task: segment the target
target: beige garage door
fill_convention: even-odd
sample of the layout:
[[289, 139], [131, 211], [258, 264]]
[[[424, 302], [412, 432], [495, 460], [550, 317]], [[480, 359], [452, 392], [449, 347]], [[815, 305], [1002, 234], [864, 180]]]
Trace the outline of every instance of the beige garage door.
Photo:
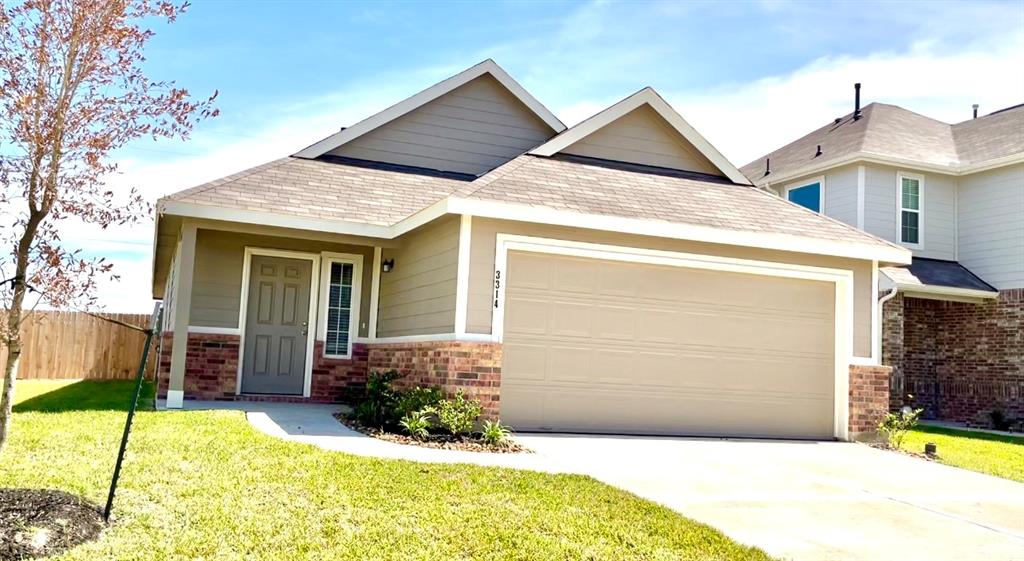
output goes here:
[[834, 434], [834, 283], [523, 252], [508, 253], [501, 405], [501, 418], [519, 430], [804, 438], [832, 438]]

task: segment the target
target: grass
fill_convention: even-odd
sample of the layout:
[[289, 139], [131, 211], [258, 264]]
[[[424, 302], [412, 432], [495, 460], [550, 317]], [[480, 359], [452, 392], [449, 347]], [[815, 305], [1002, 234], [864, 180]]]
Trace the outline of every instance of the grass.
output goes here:
[[[145, 559], [433, 560], [440, 559], [607, 560], [769, 559], [762, 551], [740, 545], [710, 527], [689, 520], [672, 511], [586, 477], [459, 465], [435, 465], [357, 457], [275, 439], [254, 431], [239, 411], [167, 412], [143, 411], [137, 416], [115, 508], [116, 522], [96, 541], [71, 550], [58, 560]], [[8, 448], [0, 454], [0, 486], [62, 488], [102, 505], [122, 427], [130, 384], [81, 381], [71, 385], [22, 380], [18, 385], [19, 403]]]
[[1024, 482], [1024, 437], [1008, 436], [981, 432], [920, 425], [908, 433], [903, 443], [903, 449], [919, 453], [923, 452], [926, 442], [933, 442], [937, 445], [938, 459], [942, 463], [1017, 481]]

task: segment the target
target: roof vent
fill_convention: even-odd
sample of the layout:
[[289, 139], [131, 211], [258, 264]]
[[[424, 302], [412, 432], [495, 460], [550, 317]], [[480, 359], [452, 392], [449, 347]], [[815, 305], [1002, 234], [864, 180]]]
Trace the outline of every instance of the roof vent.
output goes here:
[[860, 95], [861, 83], [855, 83], [855, 109], [853, 114], [853, 118], [855, 121], [861, 119], [861, 110]]
[[765, 169], [764, 176], [766, 176], [770, 175], [771, 171], [770, 164], [770, 158], [766, 158], [766, 165]]
[[822, 155], [822, 151], [820, 143], [818, 146], [817, 144], [816, 152], [814, 157], [818, 157]]
[[979, 104], [974, 104], [972, 105], [973, 113], [973, 117], [975, 120], [978, 116], [978, 114]]

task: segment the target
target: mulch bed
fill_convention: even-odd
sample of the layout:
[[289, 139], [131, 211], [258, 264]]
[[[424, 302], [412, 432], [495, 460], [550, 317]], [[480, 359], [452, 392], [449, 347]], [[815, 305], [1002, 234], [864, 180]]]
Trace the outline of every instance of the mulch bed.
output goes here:
[[375, 438], [400, 444], [439, 449], [497, 453], [531, 453], [533, 451], [511, 440], [505, 446], [490, 446], [477, 439], [450, 435], [432, 435], [425, 440], [418, 440], [406, 435], [390, 432], [373, 427], [365, 427], [357, 421], [338, 413], [334, 416], [349, 428]]
[[38, 558], [57, 554], [65, 550], [98, 537], [104, 525], [100, 509], [82, 498], [62, 491], [45, 489], [0, 488], [0, 560], [7, 561]]

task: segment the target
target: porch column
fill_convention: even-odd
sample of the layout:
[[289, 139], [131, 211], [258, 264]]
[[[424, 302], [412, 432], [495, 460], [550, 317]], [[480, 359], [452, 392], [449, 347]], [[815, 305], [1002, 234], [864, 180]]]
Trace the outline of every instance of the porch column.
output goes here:
[[190, 317], [191, 293], [192, 289], [197, 228], [194, 223], [186, 221], [182, 224], [178, 275], [174, 290], [174, 298], [175, 314], [173, 326], [173, 336], [169, 382], [166, 404], [168, 408], [179, 408], [183, 407], [184, 389], [184, 380]]

